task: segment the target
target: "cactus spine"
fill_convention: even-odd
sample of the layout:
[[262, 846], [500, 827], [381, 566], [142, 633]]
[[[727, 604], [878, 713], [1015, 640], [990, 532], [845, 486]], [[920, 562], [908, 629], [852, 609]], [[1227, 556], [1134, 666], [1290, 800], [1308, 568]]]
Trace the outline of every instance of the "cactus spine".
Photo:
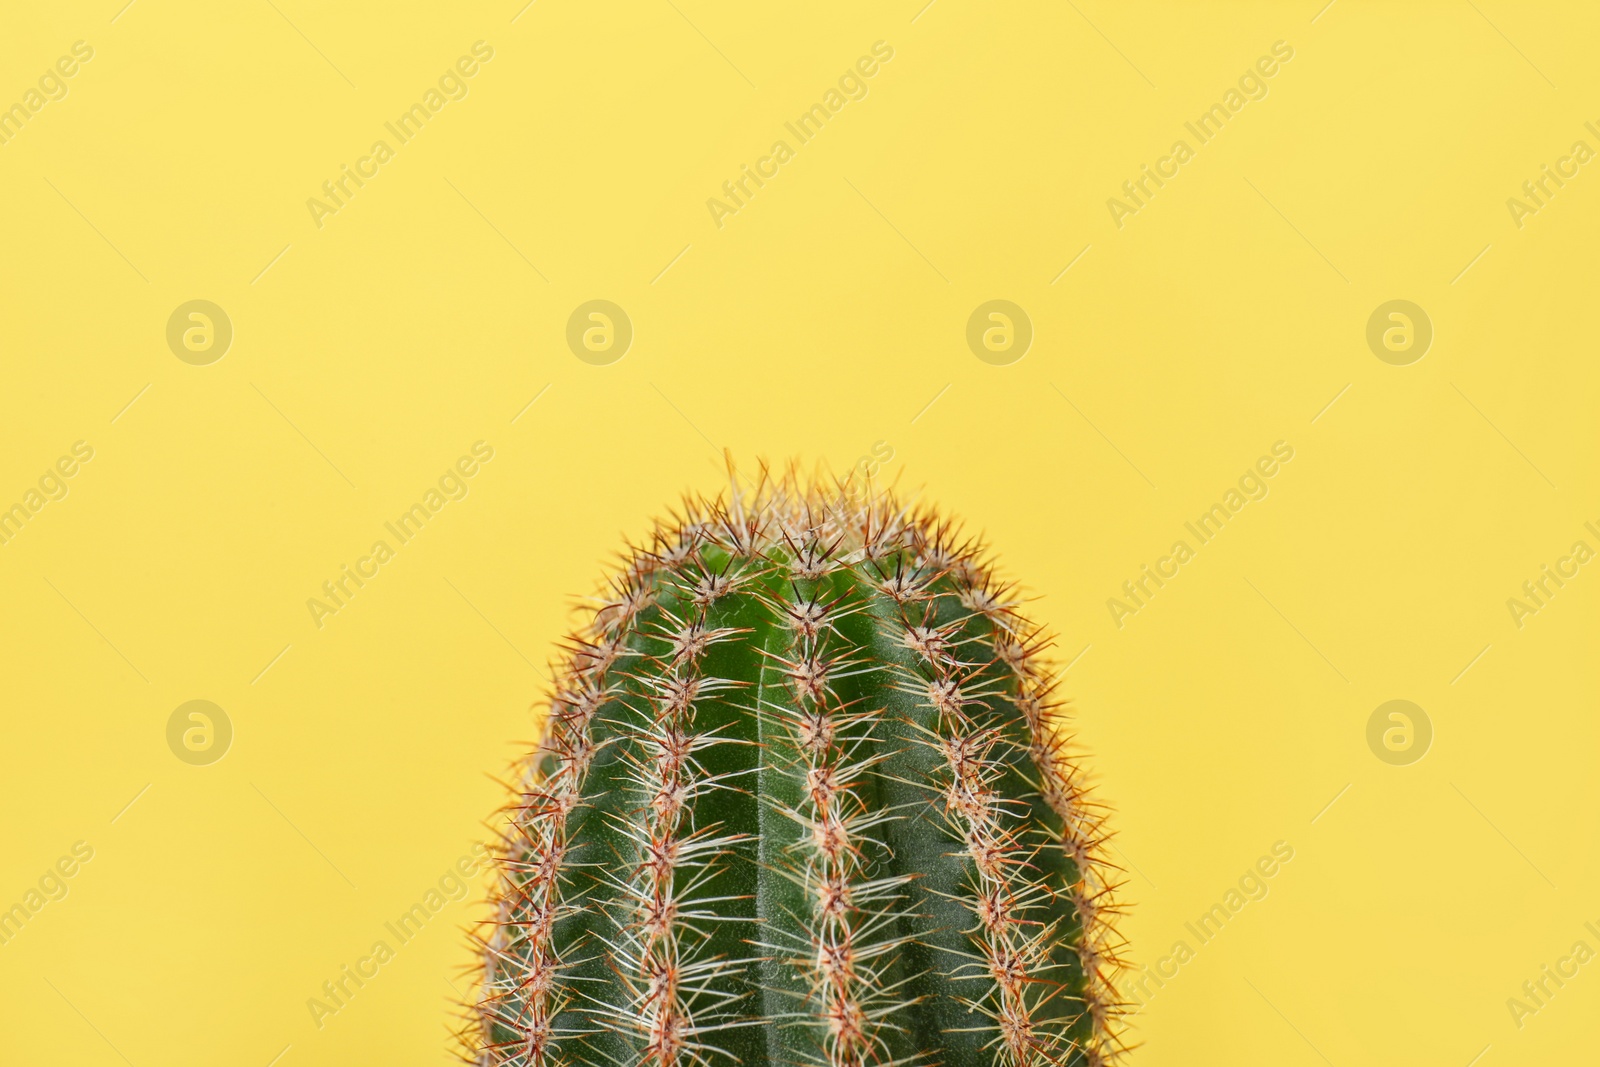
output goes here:
[[1107, 1065], [1122, 1048], [1116, 1028], [1114, 907], [1102, 812], [1085, 795], [1044, 658], [1048, 639], [1024, 620], [975, 545], [932, 511], [905, 509], [887, 494], [763, 473], [756, 488], [715, 500], [693, 499], [628, 556], [585, 628], [571, 640], [549, 703], [543, 743], [519, 768], [502, 824], [493, 915], [479, 941], [481, 999], [469, 1009], [468, 1057], [483, 1067], [865, 1066]]

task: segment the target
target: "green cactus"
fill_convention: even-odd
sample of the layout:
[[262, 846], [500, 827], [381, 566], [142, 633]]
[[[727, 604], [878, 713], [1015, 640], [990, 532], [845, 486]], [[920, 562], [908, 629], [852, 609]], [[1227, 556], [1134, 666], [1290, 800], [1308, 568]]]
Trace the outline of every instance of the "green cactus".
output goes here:
[[1119, 1054], [1112, 865], [1104, 858], [1104, 813], [1086, 797], [1045, 658], [1048, 638], [1025, 621], [977, 546], [932, 510], [903, 508], [890, 494], [763, 473], [756, 487], [715, 500], [691, 499], [626, 560], [561, 664], [541, 747], [520, 765], [502, 823], [493, 914], [478, 942], [481, 999], [467, 1011], [467, 1058], [485, 1067], [866, 1066], [1105, 1065]]

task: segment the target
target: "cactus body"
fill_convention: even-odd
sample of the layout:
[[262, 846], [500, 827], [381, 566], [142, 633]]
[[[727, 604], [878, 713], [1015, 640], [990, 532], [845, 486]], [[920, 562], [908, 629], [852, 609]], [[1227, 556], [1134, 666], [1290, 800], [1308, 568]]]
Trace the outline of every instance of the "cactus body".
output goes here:
[[549, 704], [543, 744], [520, 768], [503, 824], [493, 917], [481, 941], [481, 993], [466, 1034], [477, 1064], [524, 1067], [859, 1066], [1101, 1065], [1115, 1053], [1114, 939], [1102, 815], [1084, 794], [1042, 655], [1048, 640], [1023, 619], [974, 546], [931, 511], [907, 511], [888, 495], [766, 476], [753, 492], [691, 502], [628, 557], [587, 626], [571, 641]]

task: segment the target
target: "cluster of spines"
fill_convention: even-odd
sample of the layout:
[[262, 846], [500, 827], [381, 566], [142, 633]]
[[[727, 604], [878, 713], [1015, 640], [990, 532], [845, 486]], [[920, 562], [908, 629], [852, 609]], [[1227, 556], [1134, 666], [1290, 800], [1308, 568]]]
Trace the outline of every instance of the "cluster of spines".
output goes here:
[[[972, 863], [973, 879], [964, 902], [973, 915], [971, 963], [953, 972], [952, 979], [989, 983], [989, 998], [966, 998], [971, 1008], [989, 1019], [995, 1032], [990, 1044], [999, 1062], [1019, 1067], [1063, 1062], [1068, 1053], [1081, 1051], [1090, 1065], [1111, 1061], [1120, 1047], [1112, 1031], [1117, 1002], [1112, 984], [1118, 963], [1107, 911], [1095, 909], [1107, 894], [1103, 817], [1089, 806], [1059, 730], [1059, 705], [1050, 699], [1051, 684], [1040, 667], [1048, 642], [1015, 612], [1011, 590], [995, 586], [974, 545], [956, 546], [952, 527], [939, 524], [919, 543], [919, 558], [936, 573], [952, 573], [962, 608], [987, 620], [987, 635], [961, 638], [966, 619], [935, 626], [930, 594], [916, 582], [901, 581], [894, 594], [902, 608], [900, 641], [915, 653], [922, 669], [906, 673], [900, 687], [933, 713], [934, 728], [918, 741], [936, 750], [944, 769], [938, 789], [948, 827]], [[1042, 841], [1016, 798], [998, 788], [1020, 745], [1033, 769], [1029, 783], [1064, 823], [1062, 834]], [[1070, 950], [1085, 981], [1080, 1007], [1067, 1013], [1049, 1002], [1065, 995], [1063, 983], [1052, 980], [1065, 965], [1061, 950]], [[1081, 877], [1068, 887], [1055, 886], [1035, 862], [1043, 849], [1064, 847]], [[1075, 923], [1066, 930], [1058, 917], [1047, 924], [1030, 917], [1064, 889], [1073, 898]], [[1020, 733], [991, 713], [997, 698], [1015, 706], [1025, 727]], [[1092, 1018], [1089, 1038], [1081, 1044], [1069, 1033], [1085, 1012]]]
[[1122, 910], [1114, 897], [1121, 884], [1116, 877], [1118, 869], [1105, 855], [1109, 842], [1105, 810], [1092, 800], [1081, 779], [1081, 773], [1069, 754], [1071, 740], [1060, 721], [1060, 706], [1050, 700], [1055, 684], [1036, 675], [1025, 681], [1021, 694], [1012, 701], [1029, 725], [1030, 749], [1039, 794], [1063, 824], [1055, 844], [1071, 859], [1081, 877], [1066, 888], [1078, 923], [1075, 947], [1085, 981], [1084, 1006], [1092, 1018], [1094, 1038], [1088, 1049], [1089, 1067], [1112, 1063], [1128, 1051], [1117, 1023], [1127, 1008], [1115, 986], [1127, 963], [1120, 955], [1124, 946], [1115, 926]]
[[[989, 1019], [998, 1061], [1016, 1067], [1063, 1063], [1075, 1051], [1089, 1067], [1109, 1064], [1125, 1051], [1118, 1028], [1115, 866], [1105, 857], [1104, 813], [1087, 797], [1044, 665], [1045, 642], [1024, 628], [1007, 590], [995, 587], [977, 545], [959, 542], [955, 525], [933, 513], [903, 511], [892, 497], [845, 485], [826, 490], [764, 471], [756, 492], [722, 501], [693, 500], [625, 559], [609, 593], [569, 647], [547, 720], [546, 740], [523, 767], [501, 838], [501, 889], [490, 931], [480, 942], [483, 994], [463, 1035], [479, 1064], [556, 1067], [563, 1035], [555, 1024], [572, 1000], [555, 989], [562, 961], [553, 932], [557, 919], [584, 905], [611, 911], [618, 937], [604, 946], [631, 995], [631, 1004], [592, 1003], [578, 1013], [598, 1027], [630, 1033], [640, 1062], [655, 1067], [708, 1062], [694, 1035], [762, 1021], [744, 1014], [724, 982], [755, 959], [693, 959], [716, 915], [714, 899], [688, 900], [697, 879], [678, 876], [685, 869], [714, 873], [716, 860], [739, 840], [706, 827], [683, 835], [683, 814], [699, 790], [739, 787], [700, 776], [694, 751], [729, 739], [693, 735], [694, 695], [719, 682], [698, 675], [698, 662], [712, 644], [736, 635], [708, 627], [705, 608], [761, 572], [781, 567], [791, 579], [813, 581], [850, 564], [901, 610], [900, 638], [927, 670], [894, 669], [935, 714], [938, 729], [922, 740], [942, 756], [944, 815], [977, 872], [971, 892], [973, 965], [952, 967], [952, 981], [987, 976], [995, 992], [967, 1002]], [[904, 913], [903, 878], [864, 878], [860, 831], [895, 814], [867, 810], [854, 790], [876, 759], [855, 754], [877, 723], [877, 709], [840, 705], [828, 681], [840, 668], [883, 669], [827, 657], [838, 605], [802, 595], [792, 581], [793, 597], [761, 597], [794, 636], [790, 649], [771, 657], [783, 676], [790, 701], [751, 709], [784, 721], [805, 761], [803, 804], [786, 814], [804, 826], [799, 860], [785, 872], [803, 883], [813, 906], [811, 943], [791, 961], [807, 978], [825, 1033], [823, 1067], [857, 1067], [882, 1058], [881, 1032], [899, 1002], [876, 963], [903, 942], [887, 933]], [[645, 700], [621, 698], [633, 735], [655, 754], [630, 766], [644, 823], [615, 820], [632, 834], [641, 859], [608, 900], [564, 900], [569, 819], [584, 800], [584, 777], [599, 745], [594, 728], [597, 709], [619, 695], [618, 662], [631, 657], [647, 659]], [[995, 696], [1014, 705], [1026, 727], [1026, 752], [1035, 791], [1062, 822], [1058, 840], [1034, 842], [996, 789], [995, 747], [1019, 743], [967, 713]], [[963, 608], [993, 624], [989, 641], [953, 641], [960, 624], [931, 625], [934, 580], [948, 576]], [[1084, 980], [1079, 1012], [1043, 1011], [1062, 988], [1047, 973], [1061, 965], [1053, 950], [1069, 938]], [[1063, 849], [1079, 877], [1064, 888], [1030, 874], [1039, 847]], [[636, 625], [666, 582], [693, 606], [685, 619], [665, 613], [648, 635]], [[1070, 931], [1024, 917], [1049, 895], [1069, 893], [1076, 922]], [[699, 566], [696, 554], [711, 544], [729, 560], [720, 573]], [[1084, 1012], [1093, 1022], [1081, 1045], [1066, 1032]], [[1015, 676], [1015, 686], [997, 685], [986, 669], [1000, 666]], [[784, 953], [785, 946], [756, 944], [763, 953]]]
[[896, 921], [904, 915], [903, 876], [868, 878], [868, 852], [876, 847], [869, 835], [876, 825], [897, 815], [869, 808], [858, 791], [879, 760], [870, 747], [882, 710], [841, 702], [832, 681], [871, 667], [850, 655], [849, 646], [837, 638], [844, 594], [830, 602], [817, 591], [803, 595], [798, 582], [816, 583], [838, 568], [833, 553], [816, 539], [819, 530], [804, 526], [780, 534], [789, 552], [787, 591], [767, 601], [767, 607], [791, 635], [788, 649], [769, 657], [790, 699], [758, 708], [784, 729], [800, 787], [799, 805], [782, 811], [800, 830], [783, 872], [801, 887], [808, 913], [792, 916], [810, 935], [802, 944], [771, 946], [787, 955], [806, 980], [808, 1003], [788, 1015], [788, 1022], [817, 1029], [822, 1055], [819, 1067], [861, 1067], [870, 1062], [893, 1062], [881, 1033], [899, 1003], [897, 983], [885, 981], [885, 964], [903, 940], [894, 935]]
[[717, 871], [718, 860], [745, 837], [723, 832], [714, 824], [691, 829], [689, 815], [697, 798], [714, 789], [738, 788], [737, 784], [705, 773], [699, 754], [735, 740], [695, 728], [695, 701], [703, 692], [718, 689], [718, 681], [701, 676], [698, 663], [710, 645], [733, 636], [734, 630], [710, 628], [701, 603], [687, 621], [664, 612], [659, 625], [643, 633], [645, 643], [661, 650], [636, 677], [647, 689], [642, 696], [622, 699], [633, 746], [626, 755], [631, 807], [627, 816], [611, 820], [632, 845], [637, 865], [610, 879], [611, 895], [597, 904], [615, 915], [619, 937], [606, 946], [628, 998], [624, 1004], [595, 1003], [591, 1010], [598, 1021], [635, 1038], [644, 1067], [672, 1067], [682, 1061], [706, 1062], [700, 1035], [742, 1022], [730, 1012], [740, 994], [726, 987], [748, 960], [708, 957], [702, 950], [710, 939], [709, 927], [719, 921], [716, 897], [699, 892]]
[[[610, 695], [606, 684], [607, 662], [580, 654], [568, 660], [564, 684], [550, 700], [545, 741], [522, 767], [515, 799], [494, 829], [499, 838], [500, 881], [491, 934], [478, 940], [484, 995], [476, 1007], [477, 1039], [469, 1046], [481, 1053], [481, 1062], [525, 1065], [546, 1064], [557, 1041], [555, 1020], [567, 1005], [555, 988], [560, 963], [554, 933], [556, 923], [573, 905], [563, 899], [565, 867], [569, 851], [568, 818], [583, 801], [583, 786], [600, 742], [594, 737], [594, 717]], [[491, 1032], [515, 1033], [518, 1037], [509, 1043], [482, 1039]]]

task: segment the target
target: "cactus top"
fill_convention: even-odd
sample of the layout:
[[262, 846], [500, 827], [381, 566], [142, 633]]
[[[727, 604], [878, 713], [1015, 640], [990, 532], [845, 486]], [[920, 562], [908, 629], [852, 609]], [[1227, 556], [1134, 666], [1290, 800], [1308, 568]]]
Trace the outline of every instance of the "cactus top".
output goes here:
[[837, 483], [826, 487], [763, 471], [758, 485], [712, 500], [693, 498], [629, 553], [584, 627], [569, 641], [548, 706], [543, 743], [517, 769], [512, 800], [503, 811], [493, 914], [478, 942], [482, 990], [463, 1036], [481, 1067], [780, 1067], [1106, 1065], [1122, 1047], [1116, 1026], [1113, 866], [1104, 858], [1104, 814], [1086, 795], [1047, 662], [1048, 637], [1025, 620], [977, 545], [934, 511], [904, 507], [890, 494]]

